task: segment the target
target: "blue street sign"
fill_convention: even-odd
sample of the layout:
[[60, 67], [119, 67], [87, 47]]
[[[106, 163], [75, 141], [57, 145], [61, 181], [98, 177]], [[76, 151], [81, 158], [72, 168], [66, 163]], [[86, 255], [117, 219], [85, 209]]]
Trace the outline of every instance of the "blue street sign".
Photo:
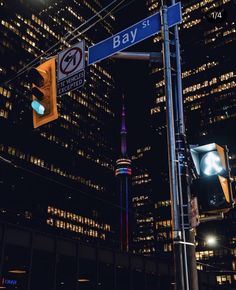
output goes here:
[[[118, 33], [88, 48], [88, 65], [95, 63], [127, 48], [161, 31], [161, 19], [160, 12], [158, 12], [146, 18]], [[170, 27], [179, 23], [182, 21], [181, 6], [180, 2], [179, 2], [169, 7], [167, 11], [168, 25]]]

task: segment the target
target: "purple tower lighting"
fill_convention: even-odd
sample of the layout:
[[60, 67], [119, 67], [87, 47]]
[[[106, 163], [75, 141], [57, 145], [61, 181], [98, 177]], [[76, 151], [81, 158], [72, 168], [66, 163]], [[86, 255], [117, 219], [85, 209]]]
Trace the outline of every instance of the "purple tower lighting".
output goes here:
[[115, 175], [119, 178], [120, 200], [120, 241], [121, 251], [129, 252], [129, 181], [132, 173], [131, 168], [131, 161], [128, 157], [127, 150], [127, 141], [126, 118], [124, 100], [124, 95], [122, 98], [123, 102], [122, 106], [121, 125], [121, 129], [120, 133], [121, 137], [121, 157], [116, 162], [116, 166]]

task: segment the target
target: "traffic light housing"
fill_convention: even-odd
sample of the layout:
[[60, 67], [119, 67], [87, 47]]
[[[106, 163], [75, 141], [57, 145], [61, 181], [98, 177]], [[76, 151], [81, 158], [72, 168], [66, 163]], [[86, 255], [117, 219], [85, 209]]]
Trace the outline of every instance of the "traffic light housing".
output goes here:
[[210, 213], [227, 212], [232, 208], [234, 204], [231, 182], [230, 170], [229, 166], [228, 155], [228, 150], [226, 146], [220, 146], [214, 143], [205, 145], [193, 147], [190, 150], [193, 161], [198, 177], [198, 178], [193, 181], [192, 186], [192, 193], [197, 196], [199, 204], [200, 211], [203, 212], [212, 212]]
[[33, 124], [34, 128], [36, 128], [54, 120], [58, 118], [57, 106], [56, 83], [56, 67], [55, 58], [51, 58], [41, 64], [35, 68], [33, 68], [29, 71], [28, 76], [29, 80], [32, 84], [31, 92], [33, 100], [31, 106], [33, 109]]

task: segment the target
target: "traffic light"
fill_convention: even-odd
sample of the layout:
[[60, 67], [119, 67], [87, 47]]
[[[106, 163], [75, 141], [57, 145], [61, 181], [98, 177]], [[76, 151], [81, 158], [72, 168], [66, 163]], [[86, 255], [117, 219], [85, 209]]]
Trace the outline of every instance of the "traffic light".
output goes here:
[[205, 145], [193, 147], [190, 150], [197, 174], [198, 178], [193, 181], [192, 186], [192, 193], [197, 196], [199, 204], [200, 212], [211, 212], [213, 213], [224, 212], [230, 211], [228, 210], [233, 207], [234, 203], [231, 182], [230, 170], [229, 166], [228, 157], [228, 150], [226, 146], [220, 146], [214, 143]]
[[58, 118], [56, 94], [56, 69], [55, 58], [51, 58], [41, 64], [35, 68], [33, 68], [29, 71], [28, 76], [29, 81], [32, 83], [32, 87], [31, 91], [33, 99], [31, 106], [33, 109], [33, 124], [34, 128], [36, 128], [54, 120]]

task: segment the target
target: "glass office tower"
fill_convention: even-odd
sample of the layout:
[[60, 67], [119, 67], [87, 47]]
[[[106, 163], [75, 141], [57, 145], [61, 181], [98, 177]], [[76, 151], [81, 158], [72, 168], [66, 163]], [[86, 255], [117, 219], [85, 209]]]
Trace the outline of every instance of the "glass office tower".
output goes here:
[[[184, 113], [186, 120], [187, 136], [189, 144], [205, 144], [213, 142], [223, 145], [228, 145], [229, 151], [230, 165], [234, 176], [235, 174], [236, 146], [233, 130], [236, 123], [236, 70], [234, 57], [236, 46], [236, 19], [235, 15], [236, 3], [228, 0], [216, 1], [210, 0], [194, 1], [182, 1], [183, 11], [183, 21], [180, 27], [180, 36], [182, 67], [183, 95], [184, 99]], [[163, 72], [163, 65], [152, 63], [150, 67], [150, 77], [153, 83], [152, 96], [145, 97], [145, 101], [150, 100], [148, 116], [150, 127], [150, 134], [146, 141], [145, 146], [150, 146], [156, 159], [157, 166], [155, 179], [159, 181], [163, 186], [154, 190], [156, 198], [153, 216], [156, 220], [156, 247], [158, 253], [168, 252], [171, 256], [171, 224], [170, 203], [168, 183], [166, 179], [168, 171], [166, 149], [166, 111]], [[235, 273], [235, 210], [231, 210], [222, 221], [203, 223], [196, 229], [198, 268], [207, 271], [212, 275], [219, 285], [224, 284], [235, 285], [236, 278]], [[153, 44], [148, 48], [152, 51], [161, 51], [161, 33], [153, 36]], [[145, 1], [150, 15], [160, 10], [160, 1]], [[206, 244], [206, 238], [208, 234], [216, 235], [218, 243], [215, 247]], [[146, 169], [153, 160], [147, 160], [144, 155], [140, 157], [140, 170], [146, 171]], [[215, 21], [209, 18], [209, 14], [215, 11], [221, 12], [224, 17]], [[150, 175], [154, 171], [150, 170], [145, 173]], [[151, 186], [147, 182], [146, 191]], [[171, 0], [167, 3], [171, 6]]]
[[[103, 11], [102, 16], [109, 14], [103, 19], [94, 16], [109, 2], [99, 1], [63, 1], [59, 0], [49, 1], [7, 1], [1, 0], [0, 5], [0, 125], [1, 130], [0, 147], [0, 173], [2, 202], [1, 203], [1, 218], [18, 223], [33, 223], [38, 226], [47, 225], [47, 228], [55, 228], [86, 240], [105, 240], [109, 235], [113, 236], [116, 227], [110, 218], [111, 211], [115, 221], [116, 214], [113, 207], [115, 196], [114, 173], [114, 141], [112, 132], [114, 121], [114, 112], [111, 101], [114, 84], [111, 72], [111, 60], [106, 60], [97, 64], [85, 67], [86, 81], [84, 87], [57, 97], [59, 115], [59, 119], [37, 129], [33, 129], [30, 86], [26, 70], [21, 74], [22, 68], [36, 66], [47, 57], [54, 56], [60, 51], [82, 40], [85, 41], [86, 49], [93, 44], [112, 34], [115, 17], [109, 10]], [[93, 15], [93, 19], [86, 23]], [[89, 27], [96, 21], [96, 25]]]

